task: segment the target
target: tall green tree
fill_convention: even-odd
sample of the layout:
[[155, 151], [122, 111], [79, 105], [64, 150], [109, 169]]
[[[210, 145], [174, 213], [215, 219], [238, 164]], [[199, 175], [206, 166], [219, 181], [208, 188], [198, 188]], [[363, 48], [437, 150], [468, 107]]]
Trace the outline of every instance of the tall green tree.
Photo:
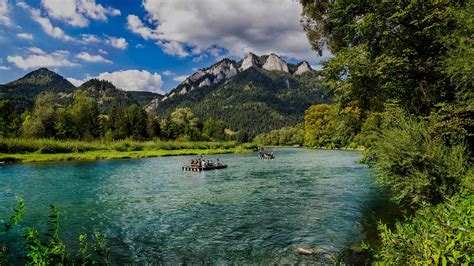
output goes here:
[[19, 130], [21, 126], [21, 117], [15, 109], [9, 100], [0, 100], [0, 137], [10, 137], [17, 136]]
[[[415, 114], [426, 114], [437, 101], [452, 101], [458, 89], [450, 77], [450, 71], [446, 71], [446, 57], [453, 47], [448, 40], [454, 39], [457, 31], [466, 32], [464, 20], [458, 18], [460, 12], [470, 5], [470, 1], [454, 0], [427, 1], [419, 0], [370, 1], [359, 0], [301, 0], [303, 7], [303, 25], [314, 49], [321, 52], [327, 47], [335, 56], [324, 65], [325, 86], [332, 88], [342, 107], [355, 104], [361, 108], [363, 117], [366, 110], [377, 111], [383, 108], [383, 103], [389, 99], [398, 100], [404, 108]], [[473, 28], [469, 28], [467, 36], [472, 39]]]
[[25, 116], [25, 119], [22, 125], [22, 135], [28, 137], [39, 137], [50, 138], [55, 137], [56, 129], [55, 130], [56, 110], [56, 106], [57, 100], [55, 95], [51, 92], [47, 92], [39, 95], [36, 99], [34, 108], [32, 113]]
[[174, 135], [178, 137], [178, 138], [196, 140], [200, 137], [199, 135], [198, 120], [192, 112], [190, 108], [177, 108], [171, 115], [171, 123], [172, 131], [174, 131]]
[[203, 135], [208, 138], [212, 140], [224, 140], [225, 136], [225, 126], [223, 122], [221, 121], [210, 118], [205, 121], [205, 122], [203, 126]]
[[93, 99], [88, 97], [78, 90], [75, 94], [75, 99], [74, 103], [71, 108], [72, 118], [77, 126], [77, 134], [80, 139], [85, 140], [90, 140], [98, 136], [98, 117], [99, 113], [97, 103]]

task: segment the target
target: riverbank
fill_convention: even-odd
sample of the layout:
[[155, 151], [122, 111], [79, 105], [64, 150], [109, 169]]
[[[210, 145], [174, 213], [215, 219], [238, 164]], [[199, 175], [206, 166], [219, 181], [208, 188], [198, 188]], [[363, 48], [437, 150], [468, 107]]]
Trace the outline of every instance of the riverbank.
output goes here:
[[234, 142], [190, 142], [170, 141], [166, 142], [158, 141], [151, 141], [143, 142], [127, 140], [108, 142], [95, 141], [91, 142], [75, 141], [61, 141], [46, 139], [0, 139], [0, 163], [39, 162], [86, 160], [101, 160], [118, 159], [141, 158], [187, 155], [204, 155], [252, 152], [253, 146], [248, 144], [240, 145]]
[[242, 153], [251, 152], [252, 150], [239, 147], [235, 148], [225, 149], [192, 149], [170, 150], [127, 151], [123, 152], [106, 150], [85, 152], [69, 153], [43, 154], [39, 153], [13, 154], [8, 154], [0, 153], [0, 163], [16, 163], [39, 162], [66, 161], [95, 160], [127, 159], [138, 158], [164, 157], [167, 156], [192, 155], [210, 155], [219, 154]]

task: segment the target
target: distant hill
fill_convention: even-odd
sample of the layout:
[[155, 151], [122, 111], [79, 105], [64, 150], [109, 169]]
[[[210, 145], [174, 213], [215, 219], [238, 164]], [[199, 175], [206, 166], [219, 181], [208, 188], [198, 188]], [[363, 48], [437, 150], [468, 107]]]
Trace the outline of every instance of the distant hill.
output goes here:
[[108, 110], [114, 101], [121, 106], [127, 106], [133, 104], [138, 104], [144, 106], [149, 104], [153, 99], [160, 99], [164, 97], [157, 93], [137, 91], [126, 91], [118, 89], [111, 83], [107, 81], [93, 79], [86, 82], [77, 88], [67, 80], [58, 74], [45, 68], [41, 68], [27, 74], [22, 78], [0, 86], [0, 99], [8, 99], [17, 109], [20, 112], [31, 109], [34, 105], [36, 97], [41, 93], [49, 91], [55, 93], [61, 98], [63, 103], [69, 103], [73, 101], [73, 97], [76, 89], [80, 89], [88, 96], [94, 99], [98, 102], [101, 111], [104, 112]]
[[75, 86], [58, 74], [45, 68], [41, 68], [27, 74], [23, 77], [17, 80], [11, 82], [4, 85], [0, 85], [0, 99], [9, 99], [13, 105], [21, 112], [32, 108], [36, 98], [40, 93], [48, 91], [63, 94], [70, 94], [75, 90]]
[[156, 99], [147, 107], [147, 111], [155, 111], [160, 116], [166, 117], [177, 108], [188, 107], [203, 121], [208, 118], [223, 120], [231, 130], [236, 131], [244, 129], [252, 137], [260, 133], [269, 131], [273, 129], [294, 125], [302, 121], [306, 109], [312, 104], [330, 101], [328, 95], [319, 85], [319, 76], [317, 71], [312, 70], [307, 62], [302, 62], [296, 65], [287, 63], [278, 56], [274, 54], [258, 57], [250, 52], [244, 59], [238, 62], [228, 59], [224, 59], [208, 68], [199, 70], [184, 81], [161, 99]]

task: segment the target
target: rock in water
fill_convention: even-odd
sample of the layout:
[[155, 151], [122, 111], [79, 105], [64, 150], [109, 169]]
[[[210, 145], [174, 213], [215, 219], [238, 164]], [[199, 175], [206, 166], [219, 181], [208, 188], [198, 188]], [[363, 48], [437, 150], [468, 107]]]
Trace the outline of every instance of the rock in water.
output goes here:
[[280, 58], [280, 57], [273, 53], [268, 57], [268, 58], [262, 68], [271, 71], [282, 71], [287, 73], [289, 72], [287, 63]]
[[304, 61], [303, 61], [298, 67], [294, 74], [296, 75], [300, 75], [306, 72], [312, 71], [312, 69], [308, 62]]
[[293, 250], [293, 252], [294, 254], [299, 255], [314, 255], [318, 253], [319, 252], [315, 249], [306, 248], [300, 247], [298, 247]]

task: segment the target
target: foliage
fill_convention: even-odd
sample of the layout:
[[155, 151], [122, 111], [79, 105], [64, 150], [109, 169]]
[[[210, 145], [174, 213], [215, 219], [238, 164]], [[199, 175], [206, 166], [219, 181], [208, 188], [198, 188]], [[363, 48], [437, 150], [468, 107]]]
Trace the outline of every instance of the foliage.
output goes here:
[[58, 263], [63, 264], [66, 262], [68, 255], [64, 243], [61, 241], [59, 233], [59, 210], [53, 206], [49, 206], [51, 212], [49, 217], [47, 233], [44, 235], [49, 239], [45, 241], [40, 238], [38, 230], [34, 228], [27, 228], [24, 237], [28, 243], [26, 243], [27, 249], [26, 258], [28, 264], [43, 265], [48, 265]]
[[3, 98], [0, 102], [0, 137], [9, 137], [18, 135], [21, 125], [21, 118], [17, 112], [16, 108], [11, 104], [10, 100], [4, 100]]
[[[364, 111], [381, 111], [385, 100], [399, 100], [403, 108], [414, 114], [426, 114], [434, 104], [440, 101], [453, 101], [455, 93], [460, 89], [457, 79], [453, 77], [462, 65], [462, 78], [471, 76], [469, 68], [472, 64], [472, 60], [460, 63], [455, 59], [448, 59], [450, 54], [466, 50], [472, 55], [472, 27], [466, 29], [466, 20], [472, 21], [472, 11], [472, 4], [468, 1], [447, 0], [435, 1], [407, 0], [362, 2], [357, 0], [341, 1], [322, 0], [324, 1], [301, 0], [303, 7], [303, 24], [313, 48], [320, 52], [327, 46], [335, 56], [326, 63], [323, 72], [325, 85], [332, 89], [341, 107], [355, 104]], [[471, 43], [463, 46], [455, 45], [464, 41]], [[465, 19], [461, 18], [460, 14], [464, 14]], [[446, 64], [447, 59], [451, 64]]]
[[410, 208], [416, 209], [427, 204], [435, 204], [443, 202], [444, 198], [452, 196], [460, 190], [462, 179], [467, 170], [467, 159], [464, 145], [454, 145], [449, 147], [432, 136], [428, 126], [425, 121], [417, 121], [414, 117], [394, 114], [396, 118], [392, 125], [381, 129], [380, 135], [370, 152], [374, 157], [375, 167], [378, 171], [377, 179], [379, 183], [392, 191], [395, 199]]
[[334, 108], [332, 105], [324, 104], [320, 104], [311, 106], [305, 113], [305, 144], [310, 147], [319, 146], [324, 146], [330, 142], [329, 132], [330, 124], [334, 112]]
[[444, 143], [448, 146], [466, 143], [469, 148], [469, 150], [472, 154], [474, 147], [474, 105], [459, 105], [439, 104], [439, 108], [436, 112], [432, 112], [429, 116], [425, 118], [430, 128], [431, 135], [436, 139]]
[[298, 145], [302, 146], [304, 143], [304, 128], [303, 123], [294, 127], [287, 127], [258, 135], [254, 140], [254, 144], [255, 143], [260, 146], [271, 145], [279, 146], [292, 145]]
[[170, 118], [172, 131], [173, 131], [176, 139], [191, 140], [197, 140], [199, 131], [198, 126], [198, 120], [192, 112], [190, 108], [178, 108], [171, 114]]
[[[374, 248], [375, 258], [380, 264], [411, 265], [471, 265], [474, 260], [473, 242], [474, 218], [474, 195], [470, 194], [464, 194], [455, 196], [444, 203], [439, 205], [423, 209], [417, 212], [414, 217], [402, 223], [398, 222], [393, 231], [385, 224], [379, 224], [381, 243], [380, 248]], [[366, 244], [364, 248], [369, 248]]]
[[[27, 265], [52, 265], [79, 264], [83, 265], [104, 264], [108, 264], [110, 250], [107, 237], [95, 231], [91, 241], [86, 234], [79, 235], [79, 250], [76, 255], [72, 256], [68, 251], [60, 236], [60, 211], [55, 207], [50, 205], [50, 213], [47, 230], [42, 236], [36, 228], [27, 228], [22, 237], [26, 240], [24, 255]], [[21, 222], [25, 211], [25, 204], [23, 198], [18, 198], [15, 213], [10, 219], [9, 223], [5, 224], [4, 232], [6, 232], [16, 225]], [[0, 252], [0, 264], [5, 265], [9, 264], [6, 254], [8, 247], [1, 247]]]
[[205, 122], [203, 126], [203, 136], [211, 140], [224, 140], [225, 138], [225, 126], [223, 121], [217, 120], [210, 118], [205, 121]]

